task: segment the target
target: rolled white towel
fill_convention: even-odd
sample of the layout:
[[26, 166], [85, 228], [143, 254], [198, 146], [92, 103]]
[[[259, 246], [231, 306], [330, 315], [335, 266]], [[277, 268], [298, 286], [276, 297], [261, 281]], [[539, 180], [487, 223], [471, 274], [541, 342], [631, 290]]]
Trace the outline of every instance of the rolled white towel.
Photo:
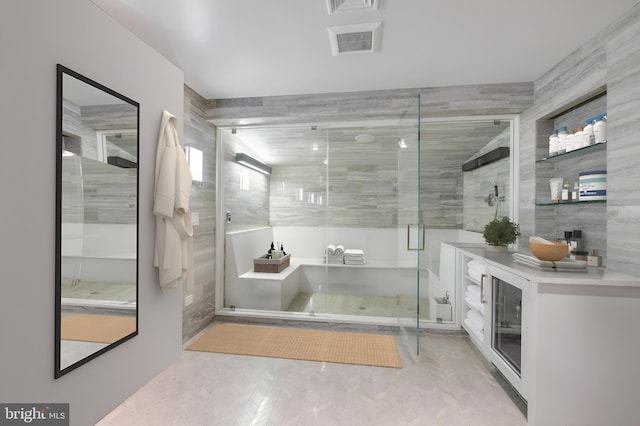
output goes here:
[[332, 244], [329, 244], [326, 249], [326, 253], [329, 255], [333, 255], [335, 254], [336, 246]]
[[336, 246], [334, 251], [336, 255], [343, 255], [345, 251], [345, 249], [343, 245], [338, 245]]

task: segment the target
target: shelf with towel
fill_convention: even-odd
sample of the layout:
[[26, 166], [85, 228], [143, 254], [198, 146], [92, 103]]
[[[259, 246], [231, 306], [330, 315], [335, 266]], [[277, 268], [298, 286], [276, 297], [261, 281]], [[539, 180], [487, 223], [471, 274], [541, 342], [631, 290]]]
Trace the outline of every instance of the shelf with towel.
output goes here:
[[460, 290], [463, 298], [462, 315], [462, 326], [468, 333], [470, 337], [479, 348], [485, 347], [484, 342], [489, 339], [485, 335], [485, 311], [486, 289], [483, 284], [483, 280], [486, 273], [486, 264], [480, 259], [465, 255], [461, 255], [460, 262], [462, 281]]

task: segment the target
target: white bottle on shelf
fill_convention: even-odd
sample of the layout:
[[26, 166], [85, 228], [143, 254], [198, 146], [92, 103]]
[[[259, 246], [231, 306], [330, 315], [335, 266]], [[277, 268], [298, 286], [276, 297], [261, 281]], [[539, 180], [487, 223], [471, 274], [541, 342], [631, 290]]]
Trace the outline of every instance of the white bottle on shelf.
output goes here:
[[583, 128], [579, 127], [576, 131], [574, 135], [574, 149], [578, 149], [583, 147], [584, 146], [584, 135]]
[[566, 151], [566, 143], [568, 134], [566, 125], [565, 127], [564, 125], [558, 135], [559, 140], [558, 153], [559, 154], [565, 153]]
[[559, 145], [558, 132], [555, 128], [552, 133], [549, 137], [549, 155], [552, 156], [557, 154]]
[[584, 140], [584, 146], [586, 146], [591, 145], [595, 143], [595, 137], [593, 129], [593, 118], [588, 118], [585, 122], [585, 126], [583, 130], [584, 136], [583, 134]]
[[573, 132], [571, 129], [568, 134], [566, 139], [566, 143], [565, 152], [569, 152], [575, 149], [575, 137]]
[[595, 117], [595, 122], [593, 126], [594, 132], [594, 143], [603, 143], [607, 141], [606, 130], [606, 112]]

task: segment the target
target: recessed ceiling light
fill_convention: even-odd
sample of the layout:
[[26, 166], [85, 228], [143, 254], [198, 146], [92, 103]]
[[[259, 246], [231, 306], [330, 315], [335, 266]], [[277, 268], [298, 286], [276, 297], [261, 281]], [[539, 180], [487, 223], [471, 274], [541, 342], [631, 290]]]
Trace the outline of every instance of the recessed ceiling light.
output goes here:
[[375, 139], [375, 137], [373, 135], [369, 134], [360, 134], [354, 137], [357, 142], [369, 143], [374, 141]]

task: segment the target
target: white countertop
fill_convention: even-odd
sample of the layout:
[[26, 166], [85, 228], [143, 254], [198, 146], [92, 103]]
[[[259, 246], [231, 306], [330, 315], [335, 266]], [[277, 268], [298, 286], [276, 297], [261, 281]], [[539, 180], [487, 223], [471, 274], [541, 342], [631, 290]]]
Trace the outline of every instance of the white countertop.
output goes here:
[[545, 271], [514, 262], [511, 256], [517, 252], [531, 256], [530, 252], [520, 250], [503, 253], [487, 251], [485, 245], [466, 243], [446, 243], [471, 254], [486, 259], [487, 263], [500, 267], [509, 269], [514, 273], [528, 280], [544, 285], [572, 285], [606, 287], [635, 287], [640, 288], [640, 277], [618, 272], [602, 267], [587, 267], [587, 271], [571, 272]]

